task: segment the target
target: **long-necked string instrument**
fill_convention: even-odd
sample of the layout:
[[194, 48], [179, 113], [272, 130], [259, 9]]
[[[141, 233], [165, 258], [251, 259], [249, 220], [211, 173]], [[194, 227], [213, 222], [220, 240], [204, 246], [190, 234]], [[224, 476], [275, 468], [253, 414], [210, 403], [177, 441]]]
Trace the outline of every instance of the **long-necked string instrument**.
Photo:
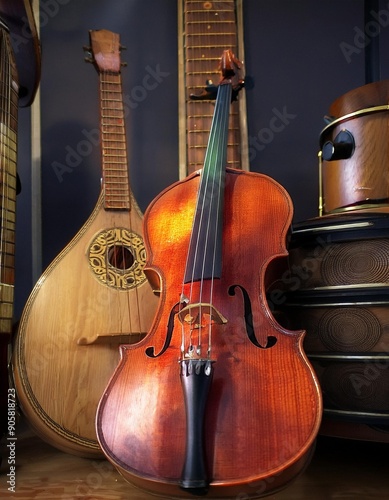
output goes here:
[[268, 176], [225, 167], [228, 114], [232, 94], [239, 89], [238, 63], [230, 51], [224, 51], [222, 59], [223, 79], [219, 85], [212, 125], [203, 169], [172, 185], [155, 198], [144, 214], [144, 235], [148, 258], [146, 270], [150, 280], [161, 284], [160, 306], [149, 334], [137, 344], [121, 346], [121, 360], [108, 385], [99, 404], [96, 423], [98, 439], [106, 456], [129, 482], [150, 492], [170, 498], [182, 498], [205, 494], [212, 498], [257, 498], [283, 487], [300, 472], [308, 462], [321, 418], [321, 401], [319, 385], [302, 349], [303, 332], [286, 331], [276, 323], [267, 305], [264, 290], [266, 270], [271, 261], [286, 254], [285, 239], [292, 216], [292, 204], [285, 190]]
[[[9, 379], [8, 368], [13, 327], [15, 271], [16, 196], [19, 188], [17, 173], [18, 127], [18, 106], [30, 106], [35, 96], [40, 78], [40, 48], [30, 0], [8, 2], [0, 0], [0, 226], [0, 385], [1, 383], [0, 403], [1, 433], [7, 429], [7, 413], [10, 408], [8, 400], [15, 406], [14, 392], [9, 393]], [[16, 54], [12, 43], [12, 36], [18, 41]]]
[[[242, 60], [244, 53], [242, 0], [208, 1], [178, 0], [179, 97], [179, 171], [181, 179], [203, 166], [212, 119], [219, 75], [217, 66], [221, 52], [226, 47], [230, 47], [233, 53], [238, 54]], [[238, 100], [231, 104], [229, 117], [227, 151], [227, 166], [235, 168], [249, 169], [246, 106], [245, 96], [243, 92]]]
[[16, 340], [13, 363], [15, 384], [22, 409], [32, 425], [41, 437], [60, 449], [83, 456], [101, 456], [101, 451], [97, 442], [94, 423], [98, 401], [119, 359], [118, 344], [138, 341], [150, 328], [157, 306], [158, 300], [144, 274], [145, 252], [142, 234], [142, 215], [132, 194], [129, 184], [124, 112], [122, 97], [120, 49], [119, 35], [107, 30], [90, 31], [91, 48], [87, 51], [88, 59], [94, 62], [99, 74], [102, 166], [102, 192], [92, 214], [77, 234], [45, 271], [35, 286], [23, 311]]
[[8, 30], [4, 25], [0, 24], [0, 160], [0, 208], [1, 212], [0, 245], [0, 336], [1, 356], [0, 361], [2, 377], [1, 384], [2, 388], [1, 395], [1, 432], [6, 429], [8, 374], [7, 373], [8, 359], [8, 348], [11, 338], [13, 318], [14, 286], [14, 253], [16, 210], [16, 184], [17, 142], [18, 88], [16, 67], [13, 60]]

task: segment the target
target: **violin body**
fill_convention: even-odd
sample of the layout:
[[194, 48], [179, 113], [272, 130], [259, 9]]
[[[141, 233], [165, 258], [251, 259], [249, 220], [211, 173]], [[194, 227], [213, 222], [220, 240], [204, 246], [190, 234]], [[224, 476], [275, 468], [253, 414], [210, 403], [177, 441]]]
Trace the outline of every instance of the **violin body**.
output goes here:
[[[258, 498], [280, 489], [299, 474], [308, 463], [321, 419], [321, 397], [317, 380], [302, 349], [303, 331], [291, 332], [278, 325], [271, 314], [265, 299], [266, 272], [277, 259], [286, 255], [285, 238], [292, 219], [292, 205], [289, 197], [281, 186], [265, 175], [227, 168], [224, 193], [221, 274], [212, 284], [213, 304], [216, 312], [212, 322], [212, 353], [213, 375], [206, 402], [198, 395], [205, 405], [203, 432], [205, 473], [208, 483], [206, 494], [209, 498]], [[137, 344], [120, 346], [121, 359], [99, 403], [96, 426], [98, 440], [106, 456], [129, 482], [150, 492], [172, 498], [187, 498], [196, 493], [196, 489], [182, 488], [182, 476], [188, 445], [188, 412], [182, 387], [183, 369], [179, 363], [182, 353], [182, 329], [187, 328], [178, 313], [183, 274], [195, 211], [200, 175], [195, 173], [164, 190], [149, 206], [144, 217], [144, 239], [148, 258], [145, 269], [150, 282], [161, 289], [159, 308], [149, 333]], [[195, 297], [211, 285], [194, 282], [193, 287]]]

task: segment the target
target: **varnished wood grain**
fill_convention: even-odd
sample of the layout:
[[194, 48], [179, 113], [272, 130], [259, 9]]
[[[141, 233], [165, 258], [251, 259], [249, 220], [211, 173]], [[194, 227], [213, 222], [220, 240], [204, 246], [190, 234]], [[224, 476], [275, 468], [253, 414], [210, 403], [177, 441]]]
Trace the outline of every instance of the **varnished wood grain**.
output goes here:
[[[88, 261], [87, 250], [94, 237], [100, 232], [113, 227], [129, 227], [138, 235], [142, 234], [142, 218], [134, 208], [130, 213], [118, 213], [103, 210], [101, 200], [86, 224], [43, 274], [34, 289], [23, 311], [14, 349], [13, 370], [17, 390], [23, 411], [43, 438], [62, 449], [85, 455], [100, 455], [101, 451], [97, 444], [94, 425], [97, 404], [111, 375], [119, 360], [119, 343], [126, 337], [131, 343], [140, 339], [139, 333], [147, 331], [151, 324], [158, 300], [147, 281], [132, 290], [123, 290], [108, 286], [97, 279]], [[80, 339], [92, 340], [98, 335], [114, 334], [112, 338], [101, 344], [80, 345]], [[120, 339], [115, 339], [115, 334], [121, 334]]]
[[[337, 160], [323, 161], [322, 172], [324, 213], [328, 214], [337, 211], [358, 209], [360, 207], [372, 205], [379, 211], [389, 203], [389, 178], [388, 174], [389, 154], [389, 137], [388, 133], [389, 119], [389, 108], [378, 112], [370, 112], [361, 116], [351, 116], [335, 125], [330, 127], [322, 134], [321, 143], [328, 141], [333, 141], [342, 130], [346, 129], [353, 135], [355, 143], [355, 150], [350, 158]], [[353, 113], [370, 108], [387, 105], [389, 101], [389, 80], [383, 80], [354, 89], [340, 97], [330, 105], [329, 115], [333, 118], [339, 119]]]
[[[262, 298], [266, 265], [272, 259], [285, 253], [285, 238], [292, 215], [291, 202], [282, 187], [268, 177], [236, 170], [227, 171], [223, 218], [223, 248], [221, 278], [214, 283], [213, 304], [228, 320], [226, 325], [215, 324], [212, 328], [212, 357], [215, 361], [215, 371], [206, 412], [205, 435], [207, 462], [211, 480], [209, 498], [228, 498], [249, 493], [256, 495], [280, 486], [305, 465], [319, 426], [321, 415], [320, 391], [313, 373], [301, 349], [302, 332], [283, 331], [273, 320]], [[169, 317], [179, 299], [197, 194], [199, 175], [193, 174], [181, 182], [169, 187], [148, 206], [144, 234], [151, 270], [159, 274], [162, 280], [160, 308], [148, 336], [135, 346], [122, 346], [122, 359], [100, 403], [97, 416], [98, 437], [106, 455], [129, 481], [154, 491], [159, 488], [172, 499], [182, 495], [177, 483], [183, 466], [185, 446], [185, 412], [178, 366], [181, 344], [181, 328], [176, 318], [171, 343], [158, 359], [146, 354], [146, 349], [153, 347], [156, 355], [163, 349]], [[263, 349], [249, 341], [245, 323], [242, 290], [228, 294], [230, 285], [240, 285], [251, 299], [251, 321], [260, 346], [266, 346], [268, 336], [275, 335], [278, 341], [273, 348]], [[253, 193], [261, 193], [261, 204]]]
[[[151, 500], [156, 497], [135, 488], [125, 481], [111, 464], [105, 460], [85, 459], [62, 452], [45, 443], [27, 428], [26, 424], [22, 420], [17, 429], [16, 464], [16, 481], [15, 493], [7, 492], [8, 455], [5, 441], [1, 441], [1, 452], [2, 462], [0, 474], [0, 495], [2, 499], [29, 500], [36, 499], [57, 500]], [[324, 437], [319, 437], [313, 458], [307, 469], [282, 492], [266, 497], [270, 500], [325, 500], [341, 498], [347, 498], [351, 500], [381, 500], [389, 497], [389, 484], [387, 472], [389, 467], [387, 444], [382, 444]]]

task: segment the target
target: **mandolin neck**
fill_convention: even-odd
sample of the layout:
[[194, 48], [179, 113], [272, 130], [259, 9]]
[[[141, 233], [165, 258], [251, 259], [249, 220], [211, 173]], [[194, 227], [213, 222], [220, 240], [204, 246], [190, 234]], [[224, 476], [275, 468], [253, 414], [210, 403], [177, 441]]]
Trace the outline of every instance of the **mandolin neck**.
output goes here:
[[103, 71], [99, 73], [100, 77], [100, 112], [101, 134], [102, 162], [102, 187], [104, 195], [104, 203], [105, 209], [120, 210], [130, 210], [130, 191], [128, 175], [128, 165], [124, 109], [122, 95], [122, 91], [121, 74], [107, 71]]

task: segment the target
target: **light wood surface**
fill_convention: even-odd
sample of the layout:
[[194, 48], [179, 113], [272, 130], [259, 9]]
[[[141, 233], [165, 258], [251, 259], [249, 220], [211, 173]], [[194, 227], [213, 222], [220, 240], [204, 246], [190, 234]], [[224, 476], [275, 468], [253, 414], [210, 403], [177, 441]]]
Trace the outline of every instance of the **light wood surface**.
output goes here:
[[[15, 343], [13, 373], [16, 388], [22, 410], [42, 438], [66, 452], [71, 451], [85, 457], [99, 456], [101, 452], [96, 439], [94, 419], [98, 402], [111, 375], [119, 361], [119, 344], [139, 340], [150, 326], [158, 301], [146, 279], [136, 287], [131, 289], [109, 286], [99, 278], [105, 278], [108, 273], [99, 273], [98, 262], [90, 250], [102, 249], [103, 256], [110, 232], [125, 231], [141, 240], [141, 215], [134, 209], [129, 212], [112, 212], [103, 210], [100, 200], [94, 212], [77, 235], [46, 270], [36, 285], [24, 309]], [[114, 275], [122, 276], [112, 268]], [[123, 228], [131, 228], [131, 232]]]
[[[47, 500], [143, 500], [157, 498], [134, 488], [123, 479], [113, 467], [106, 460], [86, 459], [64, 453], [40, 440], [23, 421], [18, 424], [16, 436], [16, 482], [15, 493], [7, 492], [8, 454], [5, 439], [1, 443], [1, 452], [2, 462], [0, 478], [0, 499], [10, 498], [20, 500], [42, 499]], [[389, 455], [387, 451], [387, 444], [325, 437], [319, 436], [314, 456], [306, 471], [288, 487], [277, 494], [265, 497], [269, 500], [318, 500], [341, 499], [372, 500], [389, 498]]]

